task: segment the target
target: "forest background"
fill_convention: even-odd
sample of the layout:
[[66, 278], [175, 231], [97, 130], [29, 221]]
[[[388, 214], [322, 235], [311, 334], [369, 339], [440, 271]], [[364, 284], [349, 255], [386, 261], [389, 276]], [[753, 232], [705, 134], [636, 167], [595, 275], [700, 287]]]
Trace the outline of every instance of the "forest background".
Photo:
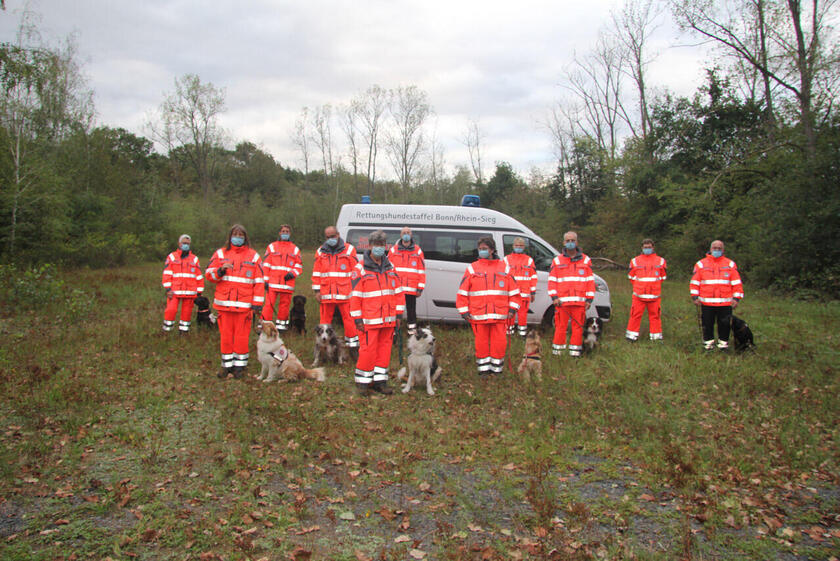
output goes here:
[[[180, 76], [142, 132], [96, 124], [93, 99], [72, 37], [58, 41], [40, 36], [36, 14], [24, 12], [16, 37], [0, 45], [0, 262], [18, 271], [45, 264], [97, 268], [165, 258], [181, 233], [191, 233], [195, 250], [206, 265], [210, 252], [223, 243], [231, 223], [243, 223], [259, 247], [276, 237], [279, 224], [291, 223], [297, 245], [311, 249], [321, 242], [324, 227], [334, 221], [341, 205], [369, 194], [376, 203], [458, 204], [463, 194], [479, 193], [483, 205], [513, 215], [557, 247], [566, 229], [579, 230], [585, 252], [624, 264], [639, 251], [641, 238], [652, 237], [674, 274], [687, 274], [715, 237], [725, 241], [749, 286], [775, 288], [804, 297], [840, 296], [840, 118], [836, 102], [840, 63], [836, 1], [720, 0], [712, 2], [628, 0], [589, 51], [577, 55], [561, 80], [569, 96], [546, 110], [543, 130], [557, 157], [554, 170], [529, 170], [527, 177], [504, 161], [484, 162], [481, 151], [487, 139], [478, 120], [465, 123], [463, 141], [470, 161], [449, 166], [428, 121], [435, 111], [427, 93], [416, 86], [371, 86], [343, 104], [303, 107], [290, 135], [299, 150], [299, 163], [280, 162], [251, 140], [232, 142], [217, 121], [225, 109], [224, 89], [191, 74]], [[645, 80], [651, 58], [645, 39], [662, 14], [674, 19], [686, 37], [706, 43], [715, 55], [704, 85], [691, 97], [679, 97]]]

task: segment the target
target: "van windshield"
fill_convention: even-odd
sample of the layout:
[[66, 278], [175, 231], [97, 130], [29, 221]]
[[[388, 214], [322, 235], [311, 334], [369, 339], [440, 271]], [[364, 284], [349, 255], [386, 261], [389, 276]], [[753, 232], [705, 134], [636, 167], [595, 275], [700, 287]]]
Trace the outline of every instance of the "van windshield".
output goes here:
[[549, 272], [555, 254], [544, 245], [537, 241], [524, 236], [504, 235], [503, 237], [504, 251], [505, 255], [513, 253], [513, 244], [515, 239], [519, 237], [523, 238], [525, 242], [525, 253], [532, 257], [535, 263], [536, 270]]

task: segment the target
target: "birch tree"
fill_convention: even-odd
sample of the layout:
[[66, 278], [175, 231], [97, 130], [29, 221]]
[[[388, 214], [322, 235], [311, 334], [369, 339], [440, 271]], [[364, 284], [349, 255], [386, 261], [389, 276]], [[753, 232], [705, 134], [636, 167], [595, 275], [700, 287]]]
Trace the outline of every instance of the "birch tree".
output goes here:
[[404, 193], [408, 191], [416, 171], [418, 157], [424, 148], [425, 138], [423, 127], [431, 112], [427, 93], [414, 86], [398, 87], [393, 93], [390, 111], [393, 121], [393, 127], [387, 136], [388, 154]]

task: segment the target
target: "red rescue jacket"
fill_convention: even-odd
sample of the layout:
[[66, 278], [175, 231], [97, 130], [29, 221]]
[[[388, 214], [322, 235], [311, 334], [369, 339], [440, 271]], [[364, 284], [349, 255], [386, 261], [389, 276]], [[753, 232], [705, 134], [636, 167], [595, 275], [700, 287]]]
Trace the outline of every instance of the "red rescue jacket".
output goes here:
[[370, 327], [375, 328], [395, 326], [397, 318], [405, 311], [405, 300], [399, 276], [387, 257], [383, 257], [381, 264], [377, 264], [370, 256], [369, 251], [365, 251], [363, 255], [363, 267], [361, 273], [353, 277], [350, 301], [350, 317], [357, 321], [361, 320], [366, 328]]
[[650, 255], [640, 254], [631, 260], [628, 273], [628, 278], [632, 281], [633, 289], [633, 295], [643, 300], [649, 301], [658, 299], [661, 295], [661, 282], [666, 279], [667, 266], [665, 259], [654, 253]]
[[456, 307], [459, 314], [468, 312], [471, 317], [471, 321], [477, 323], [493, 323], [505, 321], [511, 309], [519, 309], [519, 289], [505, 262], [497, 258], [489, 259], [480, 259], [468, 265], [461, 282], [456, 298]]
[[400, 240], [389, 249], [388, 258], [399, 276], [402, 283], [404, 294], [416, 295], [418, 291], [425, 289], [425, 280], [426, 276], [425, 272], [424, 255], [421, 248], [412, 240], [408, 247], [404, 246]]
[[[216, 284], [213, 307], [220, 311], [248, 311], [254, 306], [264, 306], [264, 275], [259, 254], [248, 246], [236, 247], [232, 245], [230, 249], [221, 248], [215, 251], [206, 271], [205, 275], [208, 280]], [[225, 262], [234, 265], [223, 275], [219, 277], [218, 270]]]
[[355, 248], [339, 238], [339, 243], [333, 248], [324, 243], [316, 252], [312, 276], [312, 289], [320, 292], [322, 302], [345, 302], [349, 300], [352, 287], [351, 281], [354, 274], [361, 273], [362, 265], [358, 260]]
[[565, 248], [562, 253], [553, 258], [548, 281], [548, 295], [553, 299], [558, 298], [562, 306], [583, 306], [594, 299], [595, 293], [594, 275], [591, 268], [591, 261], [589, 257], [578, 250], [577, 255], [573, 258], [567, 257]]
[[504, 260], [516, 282], [522, 297], [530, 297], [530, 295], [536, 293], [537, 283], [537, 274], [535, 264], [532, 258], [528, 255], [524, 253], [519, 254], [512, 253], [505, 256]]
[[201, 271], [198, 257], [190, 251], [186, 257], [182, 257], [182, 250], [176, 250], [168, 255], [165, 260], [165, 264], [162, 275], [162, 283], [163, 287], [171, 290], [171, 294], [178, 298], [193, 298], [203, 292], [204, 286], [203, 276]]
[[693, 275], [690, 282], [690, 291], [692, 298], [697, 299], [704, 305], [711, 306], [730, 306], [733, 299], [742, 299], [744, 295], [741, 279], [735, 262], [724, 255], [716, 259], [709, 253], [706, 257], [695, 263]]
[[[264, 279], [267, 289], [272, 291], [290, 293], [294, 292], [296, 277], [302, 273], [302, 260], [299, 248], [290, 241], [274, 241], [266, 248], [262, 263], [263, 269], [265, 274]], [[295, 276], [288, 281], [284, 278], [289, 272]]]

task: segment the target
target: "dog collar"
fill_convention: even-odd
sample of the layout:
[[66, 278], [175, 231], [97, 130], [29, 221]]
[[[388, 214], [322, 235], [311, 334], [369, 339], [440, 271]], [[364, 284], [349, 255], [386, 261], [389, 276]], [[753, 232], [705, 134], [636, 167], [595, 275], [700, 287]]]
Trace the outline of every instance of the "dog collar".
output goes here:
[[536, 355], [525, 355], [524, 358], [527, 359], [539, 361], [541, 361], [541, 357]]

